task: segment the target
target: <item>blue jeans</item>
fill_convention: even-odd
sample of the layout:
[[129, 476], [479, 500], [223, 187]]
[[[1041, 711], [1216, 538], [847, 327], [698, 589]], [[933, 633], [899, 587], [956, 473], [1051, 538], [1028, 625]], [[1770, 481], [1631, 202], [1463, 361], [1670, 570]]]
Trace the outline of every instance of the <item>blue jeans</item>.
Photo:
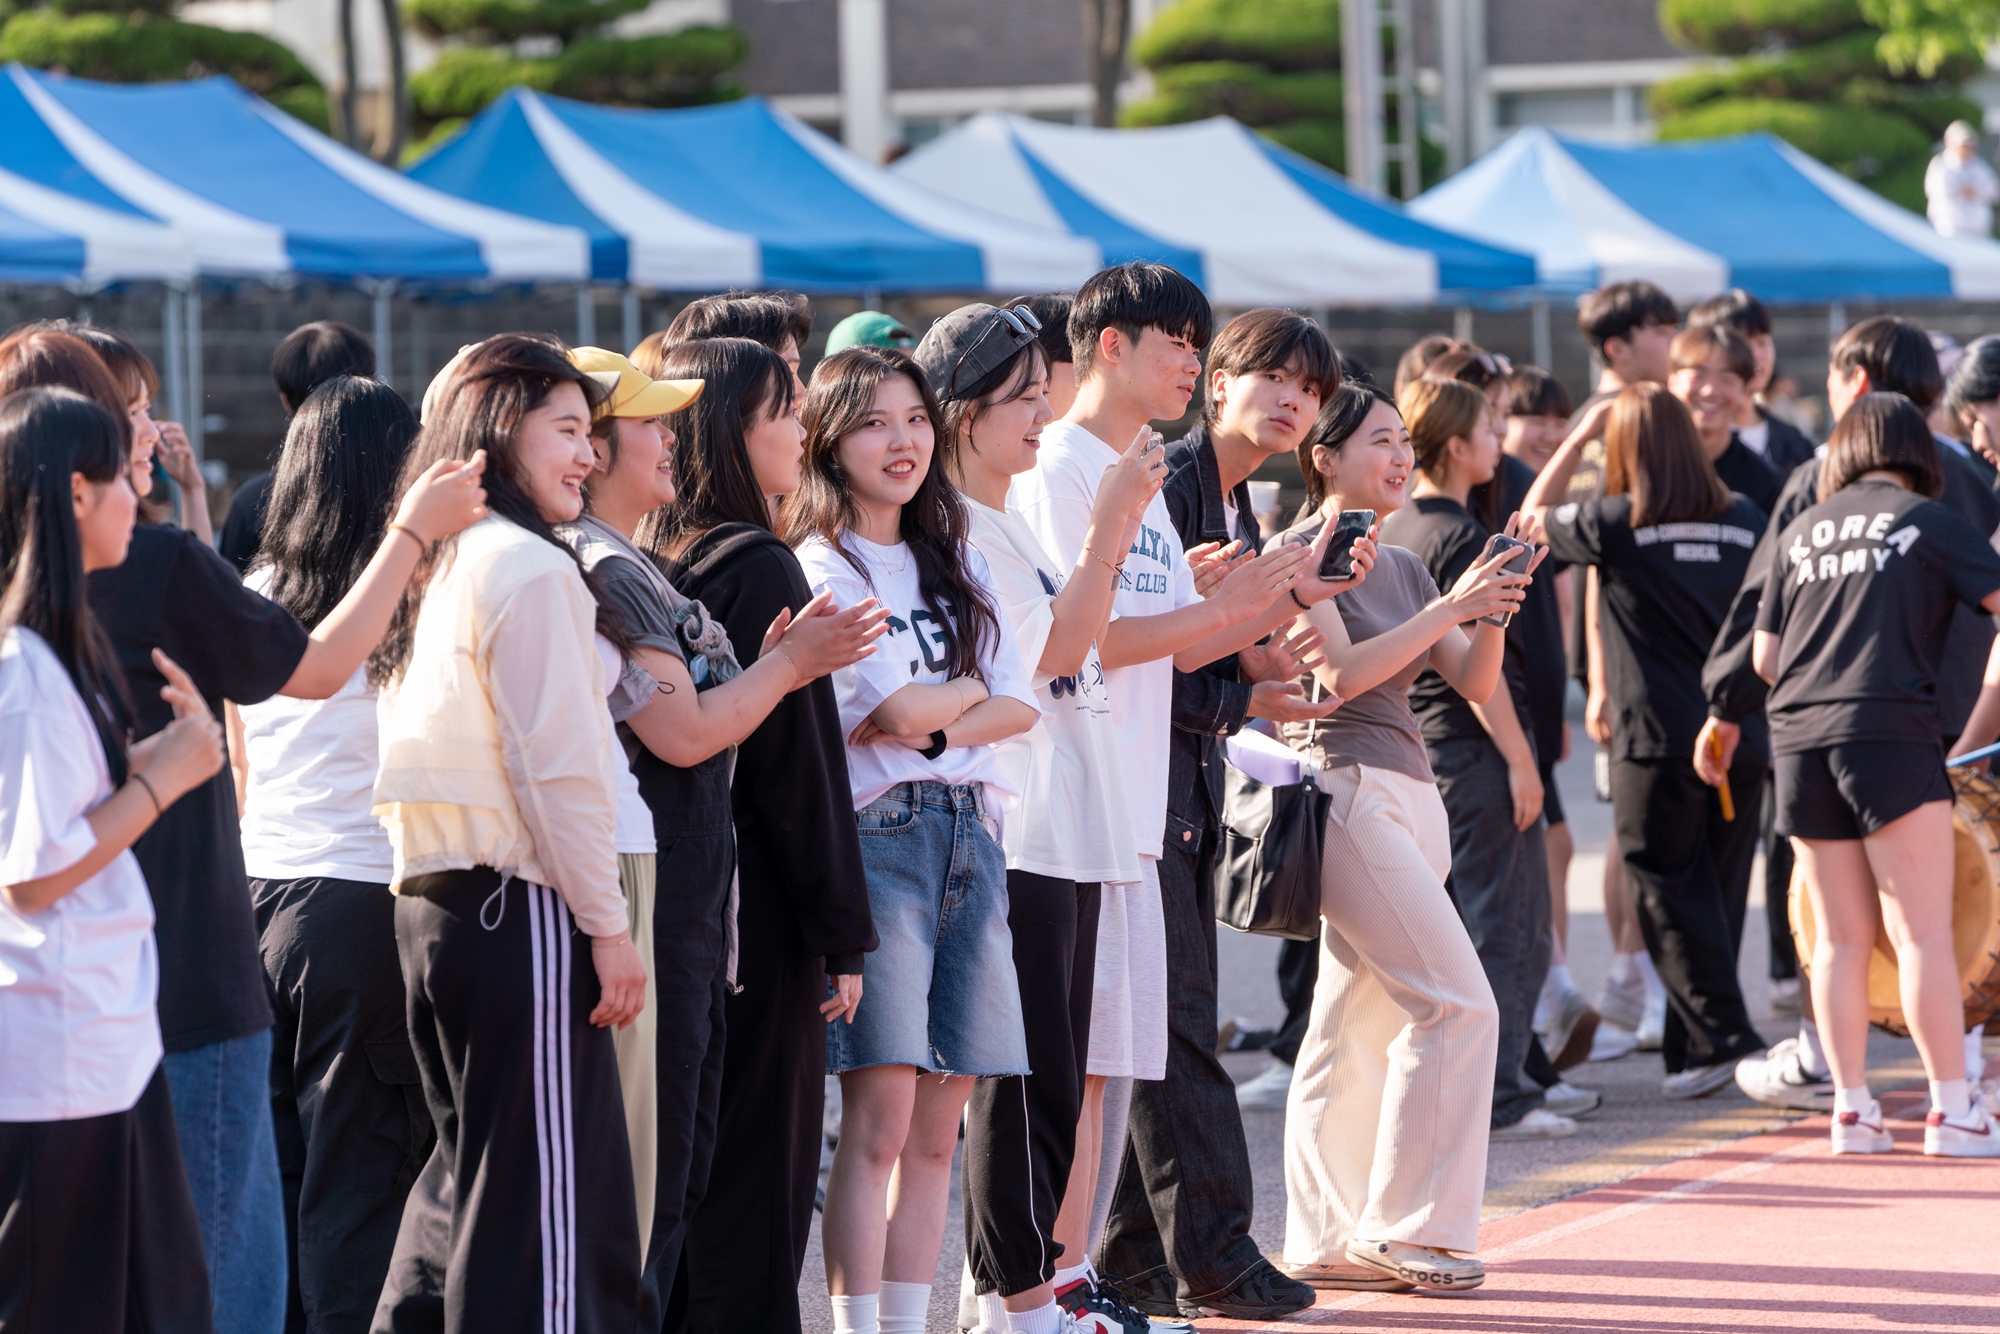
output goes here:
[[284, 1328], [287, 1286], [286, 1235], [270, 1100], [271, 1031], [265, 1031], [165, 1056], [163, 1062], [172, 1098], [184, 1164], [206, 1252], [217, 1334], [278, 1334]]
[[921, 1070], [978, 1076], [1027, 1074], [1029, 1066], [1008, 914], [1005, 855], [984, 827], [980, 787], [924, 781], [896, 784], [856, 815], [862, 859], [879, 946], [863, 959], [863, 997], [852, 1022], [828, 1025], [827, 1070], [833, 1074], [874, 1065], [905, 1064]]

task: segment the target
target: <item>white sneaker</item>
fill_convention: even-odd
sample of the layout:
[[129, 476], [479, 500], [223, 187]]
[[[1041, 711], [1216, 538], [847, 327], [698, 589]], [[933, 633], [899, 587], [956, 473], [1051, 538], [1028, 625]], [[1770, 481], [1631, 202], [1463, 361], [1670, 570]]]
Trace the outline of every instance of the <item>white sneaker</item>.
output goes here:
[[1774, 1107], [1812, 1111], [1831, 1111], [1834, 1104], [1834, 1087], [1831, 1075], [1813, 1077], [1803, 1069], [1797, 1036], [1777, 1042], [1762, 1055], [1743, 1058], [1735, 1067], [1735, 1081], [1743, 1092], [1759, 1103]]
[[1639, 1040], [1632, 1031], [1615, 1025], [1607, 1021], [1599, 1026], [1593, 1037], [1589, 1061], [1617, 1060], [1639, 1049]]
[[1577, 1125], [1572, 1118], [1552, 1112], [1545, 1107], [1531, 1110], [1520, 1120], [1510, 1125], [1493, 1129], [1488, 1137], [1494, 1141], [1514, 1140], [1544, 1140], [1564, 1138], [1576, 1133]]
[[1976, 1100], [1983, 1104], [1990, 1113], [2000, 1119], [2000, 1079], [1988, 1079], [1980, 1083]]
[[1236, 1093], [1240, 1110], [1281, 1111], [1285, 1109], [1293, 1073], [1293, 1066], [1274, 1059], [1265, 1071], [1237, 1086]]
[[1565, 1081], [1559, 1081], [1556, 1085], [1545, 1088], [1545, 1107], [1552, 1113], [1573, 1119], [1581, 1117], [1598, 1109], [1602, 1104], [1602, 1096], [1599, 1092], [1570, 1085]]
[[1667, 1007], [1664, 992], [1656, 996], [1648, 996], [1641, 1021], [1635, 1032], [1639, 1051], [1656, 1051], [1662, 1048]]
[[1636, 970], [1626, 982], [1620, 983], [1607, 979], [1595, 1007], [1605, 1023], [1615, 1025], [1628, 1031], [1634, 1030], [1642, 1021], [1645, 1005], [1645, 987], [1643, 978]]
[[1964, 1158], [2000, 1158], [2000, 1126], [1981, 1100], [1975, 1100], [1966, 1116], [1948, 1119], [1943, 1112], [1933, 1109], [1926, 1118], [1924, 1149], [1925, 1155]]
[[[1877, 1154], [1893, 1152], [1893, 1140], [1884, 1125], [1879, 1102], [1872, 1102], [1865, 1113], [1847, 1112], [1837, 1113], [1833, 1119], [1831, 1132], [1832, 1154]], [[1927, 1129], [1927, 1152], [1929, 1134]]]
[[1667, 1099], [1686, 1100], [1708, 1096], [1731, 1083], [1734, 1070], [1732, 1063], [1725, 1061], [1713, 1065], [1690, 1067], [1679, 1072], [1665, 1076], [1662, 1082], [1662, 1093]]

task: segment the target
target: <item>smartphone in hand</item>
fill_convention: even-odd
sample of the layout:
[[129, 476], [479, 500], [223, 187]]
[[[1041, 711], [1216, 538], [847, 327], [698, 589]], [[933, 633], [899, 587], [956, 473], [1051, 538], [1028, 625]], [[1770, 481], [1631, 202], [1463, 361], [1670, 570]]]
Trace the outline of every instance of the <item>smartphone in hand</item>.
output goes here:
[[1340, 581], [1352, 578], [1354, 573], [1352, 550], [1355, 541], [1366, 534], [1376, 524], [1377, 512], [1370, 510], [1348, 510], [1340, 512], [1335, 522], [1334, 531], [1325, 549], [1317, 574], [1321, 580]]
[[[1506, 573], [1527, 573], [1535, 548], [1530, 544], [1504, 534], [1492, 534], [1480, 558], [1482, 564], [1494, 558], [1504, 551], [1511, 551], [1516, 554], [1501, 569]], [[1481, 618], [1483, 622], [1502, 627], [1509, 625], [1512, 613], [1497, 613]]]

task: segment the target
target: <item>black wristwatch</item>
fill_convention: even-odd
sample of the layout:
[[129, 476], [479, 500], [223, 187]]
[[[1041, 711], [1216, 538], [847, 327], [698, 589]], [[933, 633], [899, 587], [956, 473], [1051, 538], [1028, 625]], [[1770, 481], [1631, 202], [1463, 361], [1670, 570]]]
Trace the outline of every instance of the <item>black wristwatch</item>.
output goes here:
[[924, 758], [934, 760], [942, 756], [947, 747], [946, 732], [940, 728], [931, 734], [930, 745], [918, 751]]

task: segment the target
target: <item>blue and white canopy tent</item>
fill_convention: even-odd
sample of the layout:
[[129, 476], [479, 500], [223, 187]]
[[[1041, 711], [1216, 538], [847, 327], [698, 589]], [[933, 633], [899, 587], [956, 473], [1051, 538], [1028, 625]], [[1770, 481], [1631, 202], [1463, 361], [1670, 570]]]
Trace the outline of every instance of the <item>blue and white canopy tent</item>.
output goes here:
[[1543, 286], [1580, 292], [1611, 281], [1648, 279], [1684, 303], [1739, 285], [1772, 303], [1815, 304], [1864, 299], [1994, 299], [2000, 296], [2000, 244], [1981, 239], [1940, 237], [1927, 222], [1770, 135], [1640, 146], [1614, 146], [1575, 140], [1535, 127], [1520, 131], [1473, 165], [1411, 202], [1413, 216], [1534, 255]]
[[856, 155], [761, 99], [682, 110], [646, 111], [592, 106], [516, 88], [482, 113], [465, 130], [411, 169], [413, 179], [464, 199], [508, 208], [589, 233], [594, 278], [665, 290], [706, 291], [748, 286], [784, 286], [810, 292], [1007, 292], [1073, 286], [1101, 265], [1097, 244], [1061, 231], [1029, 225], [940, 196]]
[[[169, 279], [165, 374], [170, 408], [183, 416], [198, 449], [201, 356], [199, 287], [191, 278], [288, 282], [306, 278], [356, 284], [375, 293], [377, 355], [388, 362], [388, 302], [395, 287], [459, 287], [544, 281], [577, 282], [588, 278], [588, 240], [581, 231], [481, 206], [429, 189], [325, 137], [221, 77], [180, 84], [107, 85], [6, 66], [0, 80], [0, 206], [60, 233], [50, 209], [66, 200], [73, 233], [86, 217], [99, 224], [98, 274]], [[185, 262], [170, 271], [106, 265], [118, 237], [131, 244], [163, 234]], [[87, 245], [83, 275], [93, 274]]]
[[59, 285], [85, 292], [114, 283], [151, 280], [186, 283], [196, 275], [196, 260], [191, 239], [169, 227], [54, 190], [0, 169], [0, 282], [28, 285]]
[[1225, 305], [1423, 305], [1469, 294], [1526, 291], [1536, 280], [1530, 257], [1409, 217], [1394, 204], [1358, 193], [1343, 178], [1225, 118], [1140, 131], [1068, 127], [1000, 113], [983, 113], [900, 160], [894, 169], [909, 180], [1027, 224], [1063, 230], [1098, 243], [1108, 263], [1142, 259], [1170, 264], [1200, 283], [1215, 302]]

